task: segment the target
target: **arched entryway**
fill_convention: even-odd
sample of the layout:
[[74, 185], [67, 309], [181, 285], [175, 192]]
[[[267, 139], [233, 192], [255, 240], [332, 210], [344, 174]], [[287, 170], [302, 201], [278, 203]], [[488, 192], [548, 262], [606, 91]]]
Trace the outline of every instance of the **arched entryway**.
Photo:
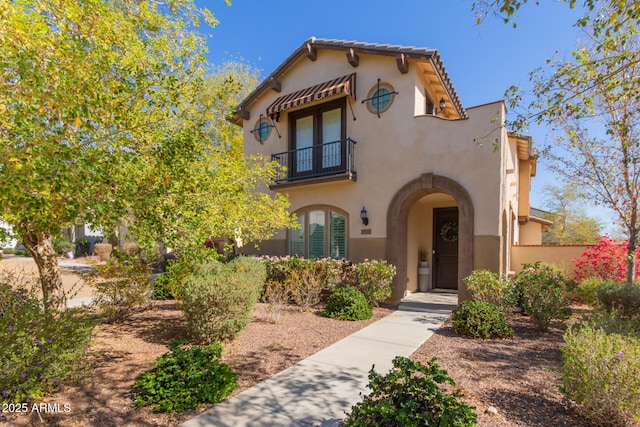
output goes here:
[[444, 193], [452, 197], [458, 210], [458, 267], [457, 271], [458, 293], [458, 298], [460, 302], [468, 298], [466, 286], [461, 280], [473, 271], [473, 228], [474, 218], [473, 205], [470, 197], [466, 190], [457, 182], [449, 178], [438, 175], [427, 173], [409, 182], [399, 189], [392, 199], [387, 212], [387, 228], [386, 259], [397, 267], [392, 298], [394, 302], [399, 302], [407, 291], [408, 269], [414, 267], [408, 265], [408, 255], [407, 250], [409, 213], [416, 202], [428, 195], [439, 193]]

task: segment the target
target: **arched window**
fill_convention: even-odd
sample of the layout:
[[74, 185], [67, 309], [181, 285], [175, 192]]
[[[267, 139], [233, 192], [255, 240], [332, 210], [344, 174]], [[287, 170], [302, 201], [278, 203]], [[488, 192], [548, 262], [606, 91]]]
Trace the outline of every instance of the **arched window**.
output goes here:
[[346, 215], [332, 208], [310, 208], [297, 212], [298, 227], [289, 231], [289, 254], [312, 258], [323, 258], [327, 257], [338, 259], [347, 258], [348, 220]]

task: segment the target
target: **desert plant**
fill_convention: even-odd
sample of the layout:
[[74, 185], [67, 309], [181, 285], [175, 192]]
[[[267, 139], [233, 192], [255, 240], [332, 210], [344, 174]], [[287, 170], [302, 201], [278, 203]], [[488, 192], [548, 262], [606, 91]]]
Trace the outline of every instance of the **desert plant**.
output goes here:
[[510, 307], [514, 304], [513, 297], [513, 284], [509, 281], [501, 278], [497, 273], [487, 270], [474, 270], [470, 275], [462, 280], [467, 284], [467, 289], [473, 300], [487, 302], [499, 307], [506, 312], [510, 311]]
[[[241, 258], [235, 259], [228, 264], [212, 263], [201, 266], [200, 270], [186, 277], [183, 282], [183, 301], [182, 306], [190, 335], [198, 342], [209, 343], [233, 339], [237, 333], [248, 325], [253, 308], [262, 292], [265, 276], [264, 267], [260, 261], [256, 259]], [[255, 264], [249, 267], [250, 262]]]
[[629, 318], [621, 317], [617, 312], [608, 310], [602, 307], [598, 307], [583, 314], [582, 323], [587, 324], [596, 329], [611, 334], [631, 335], [640, 336], [640, 316], [637, 316]]
[[98, 256], [98, 259], [103, 262], [108, 260], [113, 250], [113, 246], [111, 244], [107, 243], [95, 243], [93, 253]]
[[136, 257], [121, 257], [120, 259], [110, 258], [105, 265], [96, 265], [93, 270], [83, 275], [86, 284], [93, 288], [96, 294], [95, 303], [99, 308], [106, 321], [118, 323], [128, 319], [137, 309], [146, 307], [151, 301], [151, 287], [149, 281], [151, 273], [150, 266]]
[[376, 306], [390, 297], [392, 292], [392, 284], [396, 271], [395, 266], [389, 264], [385, 261], [371, 260], [367, 260], [354, 266], [357, 283], [357, 287], [365, 296], [370, 306]]
[[503, 338], [513, 336], [514, 332], [510, 325], [504, 312], [497, 306], [487, 302], [477, 301], [464, 301], [452, 315], [453, 330], [458, 334], [471, 337], [488, 339], [493, 338]]
[[324, 316], [335, 318], [342, 320], [363, 320], [371, 318], [373, 314], [365, 296], [353, 286], [349, 285], [348, 286], [336, 288], [330, 296], [323, 312]]
[[228, 365], [220, 361], [222, 347], [218, 342], [204, 346], [185, 346], [184, 342], [174, 341], [168, 346], [169, 351], [157, 359], [152, 369], [139, 375], [136, 379], [133, 388], [136, 393], [135, 404], [139, 406], [154, 405], [152, 412], [181, 412], [197, 408], [200, 403], [217, 403], [232, 392], [236, 387], [236, 376]]
[[0, 359], [2, 367], [0, 374], [0, 403], [17, 403], [36, 398], [40, 398], [55, 391], [66, 382], [80, 378], [84, 374], [84, 361], [94, 324], [86, 313], [79, 309], [68, 309], [60, 312], [45, 309], [34, 287], [24, 287], [25, 282], [16, 272], [0, 272], [0, 347]]
[[131, 242], [123, 243], [122, 250], [126, 256], [133, 257], [139, 257], [139, 258], [143, 256], [141, 246], [137, 243]]
[[603, 278], [597, 277], [590, 277], [582, 279], [579, 283], [577, 291], [579, 298], [591, 306], [594, 307], [599, 303], [598, 298], [598, 290], [605, 284], [611, 282]]
[[540, 262], [532, 264], [523, 264], [523, 270], [516, 276], [515, 283], [518, 302], [524, 313], [530, 315], [537, 329], [541, 331], [547, 331], [553, 319], [565, 319], [571, 314], [570, 307], [571, 301], [569, 297], [572, 288], [571, 283], [562, 272]]
[[565, 345], [562, 349], [563, 362], [561, 376], [567, 398], [579, 404], [579, 408], [598, 425], [611, 425], [628, 426], [637, 425], [640, 420], [640, 351], [640, 338], [636, 335], [611, 334], [589, 326], [579, 325], [568, 328], [564, 335]]
[[336, 279], [334, 276], [331, 266], [322, 260], [304, 260], [298, 267], [290, 271], [288, 277], [285, 281], [285, 285], [288, 287], [291, 294], [292, 301], [304, 311], [321, 301], [323, 293], [331, 288], [335, 283]]
[[261, 258], [265, 264], [267, 277], [266, 281], [275, 281], [283, 283], [287, 280], [290, 272], [300, 267], [305, 260], [306, 259], [296, 256], [276, 257], [266, 256]]
[[393, 361], [393, 367], [387, 375], [383, 376], [377, 373], [372, 369], [369, 373], [369, 382], [370, 394], [364, 397], [362, 401], [354, 406], [342, 424], [348, 427], [391, 426], [475, 426], [477, 419], [474, 408], [461, 401], [462, 394], [458, 389], [447, 393], [446, 388], [455, 386], [454, 382], [445, 370], [438, 367], [435, 357], [425, 365], [403, 357], [396, 357]]
[[282, 312], [290, 299], [290, 292], [287, 286], [282, 282], [274, 280], [267, 280], [265, 284], [265, 289], [261, 299], [268, 304], [266, 308], [268, 320], [273, 323], [277, 323], [282, 316]]
[[622, 317], [629, 318], [640, 317], [640, 285], [621, 283], [606, 283], [599, 288], [597, 294], [598, 300], [604, 308], [610, 311], [614, 311]]

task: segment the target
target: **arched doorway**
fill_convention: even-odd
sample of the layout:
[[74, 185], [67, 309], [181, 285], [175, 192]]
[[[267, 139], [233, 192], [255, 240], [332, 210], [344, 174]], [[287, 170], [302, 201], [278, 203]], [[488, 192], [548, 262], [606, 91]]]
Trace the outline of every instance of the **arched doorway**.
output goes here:
[[435, 193], [444, 193], [450, 196], [455, 202], [458, 212], [458, 239], [457, 246], [458, 256], [457, 283], [459, 303], [468, 298], [466, 286], [461, 280], [473, 271], [473, 228], [474, 218], [473, 205], [470, 197], [466, 190], [457, 182], [449, 178], [438, 175], [427, 173], [409, 182], [399, 189], [392, 199], [387, 212], [387, 226], [386, 259], [397, 267], [397, 273], [394, 281], [392, 298], [395, 303], [401, 300], [407, 290], [408, 278], [408, 271], [414, 267], [409, 262], [407, 245], [409, 226], [409, 214], [414, 204], [424, 197]]

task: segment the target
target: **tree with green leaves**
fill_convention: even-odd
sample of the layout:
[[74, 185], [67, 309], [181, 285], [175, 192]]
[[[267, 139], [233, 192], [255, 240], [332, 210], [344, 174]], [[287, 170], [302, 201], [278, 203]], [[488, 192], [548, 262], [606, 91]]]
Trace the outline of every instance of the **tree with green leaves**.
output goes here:
[[553, 222], [549, 229], [542, 236], [542, 244], [565, 245], [572, 245], [595, 244], [597, 238], [602, 235], [602, 226], [598, 220], [588, 215], [584, 207], [585, 200], [580, 194], [579, 190], [574, 185], [568, 184], [561, 187], [553, 185], [544, 186], [545, 198], [545, 208], [550, 211], [543, 213], [542, 217]]
[[[544, 152], [552, 161], [552, 169], [565, 178], [598, 204], [606, 206], [615, 212], [628, 240], [627, 255], [627, 282], [632, 283], [635, 276], [636, 252], [639, 242], [638, 234], [640, 225], [640, 126], [638, 112], [640, 105], [640, 41], [638, 31], [640, 20], [640, 3], [614, 0], [584, 0], [585, 14], [576, 24], [584, 29], [584, 41], [573, 51], [571, 61], [553, 59], [548, 61], [547, 67], [536, 70], [531, 74], [532, 92], [526, 95], [513, 86], [507, 94], [511, 108], [517, 113], [513, 125], [521, 128], [532, 122], [549, 125], [556, 137], [553, 145], [548, 146]], [[491, 0], [475, 2], [474, 6], [482, 18], [491, 12], [501, 14], [508, 22], [526, 0]], [[567, 0], [569, 6], [574, 7], [577, 0]]]
[[78, 219], [111, 230], [123, 220], [130, 222], [135, 238], [148, 245], [156, 239], [181, 248], [207, 235], [263, 237], [289, 221], [285, 198], [248, 195], [250, 191], [274, 174], [271, 164], [260, 159], [245, 159], [240, 152], [239, 137], [223, 119], [254, 81], [255, 76], [240, 66], [210, 77], [207, 72], [205, 38], [197, 32], [201, 21], [211, 26], [217, 24], [209, 10], [196, 8], [192, 0], [133, 1], [129, 0], [67, 2], [59, 0], [13, 0], [0, 3], [0, 217], [11, 224], [38, 265], [45, 305], [60, 307], [63, 299], [61, 278], [51, 238]]

